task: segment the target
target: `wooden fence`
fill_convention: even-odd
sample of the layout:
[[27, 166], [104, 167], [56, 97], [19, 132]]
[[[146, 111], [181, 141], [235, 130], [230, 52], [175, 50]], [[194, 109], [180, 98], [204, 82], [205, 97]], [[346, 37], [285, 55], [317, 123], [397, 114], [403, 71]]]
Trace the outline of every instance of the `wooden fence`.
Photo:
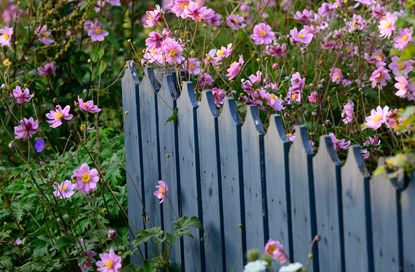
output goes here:
[[[203, 92], [201, 101], [197, 102], [191, 82], [184, 82], [182, 90], [178, 90], [175, 76], [159, 69], [146, 68], [144, 78], [139, 80], [133, 62], [128, 62], [122, 83], [127, 168], [128, 208], [130, 225], [134, 232], [148, 226], [163, 226], [167, 231], [172, 229], [171, 223], [178, 214], [188, 216], [194, 215], [199, 217], [204, 227], [203, 231], [195, 231], [195, 239], [186, 238], [174, 248], [172, 259], [187, 271], [242, 271], [246, 249], [255, 248], [262, 249], [269, 238], [280, 240], [284, 245], [291, 260], [306, 263], [311, 241], [316, 234], [321, 235], [321, 240], [313, 251], [314, 257], [310, 271], [346, 272], [387, 271], [415, 271], [415, 189], [414, 176], [406, 189], [398, 189], [383, 175], [372, 178], [366, 168], [358, 146], [352, 146], [349, 150], [346, 162], [342, 165], [328, 136], [321, 136], [318, 153], [314, 155], [310, 147], [306, 129], [302, 126], [297, 127], [295, 142], [288, 141], [280, 115], [272, 115], [266, 133], [255, 106], [248, 106], [244, 123], [238, 115], [234, 99], [228, 97], [219, 115], [210, 91]], [[169, 187], [169, 201], [161, 206], [153, 195], [156, 183], [160, 179], [165, 180]], [[166, 121], [177, 108], [177, 118], [175, 122]], [[141, 248], [148, 257], [155, 253], [148, 248]]]

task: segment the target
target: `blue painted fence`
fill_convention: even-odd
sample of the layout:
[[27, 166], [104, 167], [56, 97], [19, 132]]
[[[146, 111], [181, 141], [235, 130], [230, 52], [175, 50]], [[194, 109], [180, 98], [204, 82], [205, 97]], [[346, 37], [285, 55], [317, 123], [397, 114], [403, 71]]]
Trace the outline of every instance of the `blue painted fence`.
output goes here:
[[[144, 78], [140, 81], [133, 62], [128, 62], [122, 83], [125, 139], [126, 151], [129, 224], [134, 233], [146, 227], [161, 226], [168, 231], [172, 229], [171, 223], [178, 215], [197, 216], [203, 223], [203, 230], [194, 230], [194, 239], [186, 238], [174, 247], [172, 259], [186, 271], [242, 271], [245, 251], [251, 248], [262, 249], [269, 238], [280, 240], [285, 246], [291, 260], [306, 263], [311, 241], [317, 233], [322, 238], [313, 249], [313, 258], [310, 271], [334, 272], [381, 271], [415, 271], [415, 187], [414, 176], [405, 191], [396, 187], [383, 175], [372, 178], [366, 168], [358, 146], [351, 147], [344, 166], [340, 161], [328, 136], [322, 136], [317, 154], [310, 148], [306, 129], [302, 126], [297, 126], [296, 139], [292, 144], [288, 141], [280, 115], [272, 115], [266, 132], [261, 123], [257, 107], [248, 106], [244, 123], [239, 117], [234, 100], [228, 97], [220, 112], [215, 108], [211, 91], [204, 91], [200, 103], [196, 98], [191, 82], [182, 82], [183, 88], [179, 90], [174, 71], [146, 68]], [[167, 181], [170, 190], [168, 204], [160, 205], [152, 194], [159, 179]], [[150, 245], [139, 249], [147, 258], [155, 254]], [[177, 110], [177, 118], [173, 123], [166, 120]], [[139, 262], [138, 256], [131, 261]]]

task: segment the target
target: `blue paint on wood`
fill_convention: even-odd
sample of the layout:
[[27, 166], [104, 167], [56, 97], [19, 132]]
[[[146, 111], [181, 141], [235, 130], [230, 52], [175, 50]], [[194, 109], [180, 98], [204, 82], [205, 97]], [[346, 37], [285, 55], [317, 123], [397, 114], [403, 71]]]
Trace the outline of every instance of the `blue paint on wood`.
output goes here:
[[400, 198], [402, 221], [402, 226], [403, 248], [403, 268], [405, 272], [415, 272], [415, 256], [414, 252], [415, 238], [415, 183], [415, 173], [412, 173], [412, 176], [408, 186], [405, 190], [401, 192], [401, 200]]

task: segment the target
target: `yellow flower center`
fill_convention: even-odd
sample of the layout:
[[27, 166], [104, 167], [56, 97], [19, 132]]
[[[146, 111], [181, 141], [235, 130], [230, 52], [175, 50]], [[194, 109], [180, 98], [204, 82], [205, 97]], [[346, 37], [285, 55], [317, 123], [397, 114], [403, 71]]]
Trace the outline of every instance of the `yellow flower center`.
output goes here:
[[223, 55], [224, 55], [224, 50], [222, 49], [217, 51], [217, 56], [220, 57]]
[[400, 70], [404, 69], [405, 65], [405, 64], [401, 62], [402, 63], [398, 63], [397, 65]]
[[340, 74], [338, 73], [336, 73], [335, 76], [337, 79], [340, 78]]
[[373, 118], [374, 122], [378, 122], [382, 119], [382, 115], [380, 114], [377, 115]]
[[3, 34], [4, 39], [7, 40], [10, 38], [9, 34]]
[[65, 191], [69, 188], [65, 185], [63, 185], [60, 187], [61, 191]]
[[164, 187], [160, 187], [159, 190], [160, 193], [162, 194], [166, 194], [167, 192], [167, 191]]
[[190, 63], [189, 66], [189, 70], [193, 71], [194, 69], [195, 71], [195, 64], [194, 63]]
[[301, 33], [297, 35], [299, 36], [298, 37], [301, 39], [302, 39], [306, 36], [302, 33]]
[[402, 36], [401, 40], [404, 41], [405, 41], [409, 38], [408, 35], [403, 35], [405, 36]]
[[107, 260], [105, 263], [105, 268], [109, 269], [112, 268], [113, 264], [113, 261], [111, 260]]
[[64, 115], [60, 112], [57, 112], [55, 116], [56, 119], [61, 119], [63, 116]]
[[88, 103], [86, 102], [82, 103], [85, 105], [83, 106], [88, 106]]
[[376, 54], [378, 55], [375, 55], [375, 58], [379, 60], [382, 60], [383, 58], [384, 57], [380, 54]]
[[266, 30], [261, 30], [259, 34], [260, 34], [261, 37], [265, 37], [267, 34]]
[[274, 245], [270, 245], [268, 248], [267, 252], [270, 254], [271, 254], [276, 250], [276, 246]]
[[186, 7], [187, 5], [188, 7], [189, 3], [185, 2], [181, 4], [181, 8], [183, 11]]
[[296, 100], [298, 96], [298, 94], [297, 93], [293, 93], [291, 96], [292, 101], [293, 100]]
[[391, 22], [387, 21], [389, 22], [386, 22], [384, 26], [387, 28], [391, 27]]
[[87, 183], [89, 182], [91, 178], [90, 174], [86, 173], [85, 173], [83, 174], [82, 174], [81, 178], [82, 182]]
[[178, 53], [176, 49], [172, 49], [169, 53], [168, 55], [169, 57], [173, 57], [177, 56]]
[[96, 27], [98, 28], [95, 28], [95, 33], [97, 34], [101, 34], [103, 32], [101, 28], [100, 27]]

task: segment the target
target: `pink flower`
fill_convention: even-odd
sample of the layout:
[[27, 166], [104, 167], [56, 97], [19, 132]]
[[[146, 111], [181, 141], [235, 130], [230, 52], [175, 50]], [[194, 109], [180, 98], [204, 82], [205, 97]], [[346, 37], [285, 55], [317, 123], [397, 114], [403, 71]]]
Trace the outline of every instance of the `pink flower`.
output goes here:
[[18, 245], [22, 245], [23, 243], [23, 241], [19, 238], [18, 237], [15, 241], [15, 244]]
[[348, 29], [348, 32], [352, 32], [356, 30], [363, 30], [367, 28], [367, 22], [361, 15], [353, 14], [353, 16], [352, 21], [346, 24]]
[[171, 38], [166, 38], [162, 46], [162, 50], [165, 56], [166, 62], [172, 65], [180, 64], [184, 59], [184, 58], [181, 54], [182, 50], [183, 52], [183, 47], [180, 43], [175, 40]]
[[216, 88], [212, 88], [212, 93], [214, 100], [215, 105], [219, 107], [219, 106], [224, 104], [225, 97], [226, 95], [224, 90], [214, 87]]
[[308, 97], [308, 101], [311, 103], [317, 103], [318, 93], [315, 91], [313, 91], [313, 93], [312, 91]]
[[93, 100], [88, 100], [90, 101], [84, 102], [78, 95], [78, 105], [81, 110], [87, 112], [93, 113], [97, 113], [101, 111], [101, 108], [100, 110], [96, 104], [95, 106]]
[[187, 60], [183, 63], [183, 67], [189, 74], [190, 75], [196, 75], [200, 74], [201, 71], [200, 66], [201, 62], [199, 59], [195, 58], [191, 58]]
[[273, 45], [268, 45], [265, 50], [265, 53], [274, 57], [282, 57], [286, 54], [287, 50], [286, 47], [286, 43], [283, 43], [281, 46], [278, 42], [277, 44], [275, 41]]
[[10, 25], [14, 22], [13, 21], [17, 19], [22, 12], [19, 10], [17, 8], [16, 4], [9, 2], [9, 6], [4, 9], [2, 16], [3, 21], [7, 24]]
[[365, 146], [369, 146], [378, 147], [376, 146], [380, 145], [380, 139], [376, 136], [373, 137], [369, 136], [366, 141], [365, 141], [363, 145]]
[[108, 231], [107, 235], [110, 240], [115, 240], [117, 236], [117, 231], [113, 229], [112, 229], [108, 230]]
[[368, 149], [362, 149], [361, 152], [363, 159], [367, 160], [370, 156], [370, 151], [369, 153]]
[[31, 116], [29, 119], [25, 118], [24, 118], [19, 121], [19, 125], [18, 125], [14, 127], [14, 132], [17, 140], [18, 139], [28, 139], [32, 137], [38, 131], [39, 127], [39, 125], [38, 120], [34, 120]]
[[197, 85], [199, 87], [202, 89], [207, 88], [205, 87], [210, 87], [213, 83], [214, 81], [212, 77], [207, 73], [203, 73], [199, 78]]
[[214, 27], [217, 27], [221, 25], [222, 23], [222, 16], [211, 9], [207, 8], [206, 11], [205, 13], [204, 11], [203, 19], [206, 23]]
[[188, 5], [184, 8], [184, 15], [186, 18], [190, 18], [194, 20], [198, 24], [201, 20], [206, 18], [207, 19], [214, 15], [205, 7], [198, 7], [200, 6], [196, 3], [192, 1], [190, 1]]
[[231, 80], [238, 76], [241, 70], [244, 63], [243, 57], [241, 54], [239, 57], [239, 61], [237, 62], [233, 62], [227, 70], [227, 72], [228, 72], [226, 76], [227, 76], [229, 80]]
[[92, 42], [99, 42], [103, 41], [108, 34], [109, 34], [104, 28], [98, 21], [95, 21], [90, 27], [88, 31], [88, 36], [91, 38]]
[[49, 76], [55, 73], [56, 71], [56, 67], [53, 62], [49, 62], [47, 63], [46, 63], [42, 66], [38, 68], [38, 74], [41, 76]]
[[264, 45], [271, 44], [275, 37], [275, 36], [274, 32], [271, 31], [271, 27], [267, 24], [263, 23], [256, 24], [253, 30], [253, 34], [251, 36], [252, 39], [254, 40], [255, 44], [259, 45], [266, 44]]
[[394, 41], [394, 47], [399, 50], [403, 50], [412, 40], [412, 35], [413, 33], [411, 29], [409, 28], [403, 28], [395, 38]]
[[386, 106], [382, 109], [379, 105], [376, 109], [377, 110], [373, 109], [371, 111], [371, 115], [367, 117], [366, 118], [366, 126], [371, 129], [376, 130], [382, 126], [382, 124], [386, 123], [388, 119], [389, 113], [389, 108], [390, 107]]
[[83, 262], [79, 265], [82, 271], [87, 271], [92, 267], [90, 266], [96, 262], [94, 256], [96, 256], [96, 252], [92, 250], [87, 250], [84, 254], [86, 258]]
[[48, 45], [54, 43], [54, 40], [50, 38], [51, 34], [51, 31], [48, 31], [47, 25], [42, 25], [44, 26], [39, 26], [37, 29], [36, 27], [35, 34], [39, 37], [39, 41], [46, 45]]
[[342, 113], [342, 120], [344, 124], [349, 124], [353, 121], [354, 117], [354, 105], [353, 101], [350, 100], [344, 105]]
[[408, 92], [412, 92], [415, 91], [415, 86], [410, 83], [405, 76], [398, 76], [394, 78], [398, 82], [394, 84], [394, 87], [398, 89], [398, 91], [394, 94], [396, 95], [403, 98], [407, 98]]
[[380, 33], [380, 37], [387, 38], [389, 38], [392, 34], [392, 33], [396, 28], [395, 24], [397, 20], [398, 19], [396, 15], [388, 12], [384, 18], [380, 20], [378, 27]]
[[115, 254], [114, 249], [109, 249], [111, 250], [107, 253], [103, 253], [99, 254], [100, 259], [101, 260], [96, 262], [96, 266], [98, 267], [98, 271], [103, 272], [117, 272], [121, 271], [122, 263], [121, 257]]
[[291, 80], [291, 86], [290, 86], [286, 97], [285, 98], [287, 104], [291, 104], [293, 101], [296, 102], [301, 102], [302, 96], [302, 91], [305, 85], [305, 78], [302, 78], [300, 74], [297, 72], [292, 75]]
[[340, 84], [342, 82], [343, 78], [342, 70], [338, 68], [333, 68], [331, 74], [331, 78], [332, 82], [337, 83], [335, 84]]
[[121, 6], [121, 4], [120, 0], [106, 0], [110, 5], [115, 6]]
[[266, 99], [270, 107], [277, 111], [280, 111], [284, 109], [284, 101], [280, 98], [278, 97], [274, 94], [270, 93], [267, 97], [267, 99]]
[[12, 94], [13, 94], [14, 99], [15, 99], [17, 104], [22, 104], [30, 102], [34, 95], [35, 94], [30, 94], [28, 87], [27, 89], [26, 87], [23, 91], [20, 86], [16, 86], [13, 90]]
[[145, 16], [145, 21], [144, 26], [145, 28], [149, 28], [154, 26], [157, 25], [158, 22], [161, 21], [163, 15], [163, 11], [159, 5], [156, 5], [156, 9], [152, 11], [147, 11], [147, 12]]
[[294, 16], [294, 19], [298, 20], [306, 24], [308, 24], [314, 20], [314, 16], [315, 16], [314, 12], [310, 10], [305, 9], [302, 11], [297, 11]]
[[174, 1], [174, 5], [172, 6], [171, 11], [178, 17], [180, 17], [184, 19], [186, 18], [186, 15], [184, 11], [185, 9], [189, 4], [190, 0], [172, 0]]
[[94, 169], [90, 169], [89, 165], [85, 163], [80, 166], [80, 168], [75, 169], [73, 173], [73, 176], [77, 183], [77, 189], [81, 192], [85, 194], [88, 194], [95, 191], [97, 188], [97, 184], [99, 180], [99, 175], [97, 169], [93, 168]]
[[223, 59], [227, 58], [231, 55], [233, 51], [232, 47], [232, 43], [231, 43], [226, 46], [228, 47], [221, 46], [221, 48], [220, 49], [216, 51], [216, 58], [218, 61], [222, 61]]
[[0, 45], [9, 47], [11, 44], [11, 38], [13, 34], [13, 28], [7, 27], [2, 27], [4, 28], [0, 28]]
[[227, 26], [234, 30], [238, 30], [238, 29], [246, 27], [245, 20], [243, 16], [232, 14], [231, 14], [226, 18]]
[[390, 59], [393, 61], [389, 64], [388, 68], [389, 67], [395, 75], [406, 75], [410, 72], [413, 71], [413, 66], [410, 60], [406, 61], [405, 61], [400, 60], [400, 58], [396, 56], [394, 56]]
[[154, 187], [156, 187], [156, 191], [153, 194], [161, 201], [159, 202], [160, 204], [162, 203], [166, 200], [168, 191], [169, 191], [168, 186], [163, 180], [159, 180], [158, 183], [159, 184]]
[[55, 191], [53, 192], [54, 196], [55, 196], [61, 199], [67, 199], [71, 197], [74, 193], [74, 189], [76, 188], [76, 184], [72, 184], [71, 181], [67, 180], [66, 180], [59, 184], [55, 182], [54, 187]]
[[387, 83], [387, 81], [391, 80], [391, 78], [388, 72], [388, 70], [382, 67], [381, 67], [377, 69], [371, 74], [370, 79], [372, 83], [372, 88], [374, 88], [378, 86], [381, 90]]
[[330, 137], [333, 144], [337, 152], [343, 149], [343, 150], [347, 150], [349, 147], [351, 143], [350, 141], [346, 141], [345, 139], [338, 140], [334, 134], [335, 133], [329, 133], [329, 137]]
[[163, 41], [163, 36], [157, 32], [155, 31], [153, 31], [149, 33], [149, 37], [145, 40], [146, 46], [150, 49], [156, 49], [161, 48]]
[[55, 128], [60, 126], [61, 124], [62, 126], [62, 119], [69, 121], [70, 120], [73, 118], [73, 115], [69, 113], [70, 109], [70, 107], [68, 104], [63, 110], [60, 105], [57, 105], [55, 109], [56, 110], [51, 110], [50, 113], [47, 113], [46, 116], [49, 120], [46, 121], [52, 126], [49, 127]]
[[308, 46], [311, 42], [313, 38], [313, 34], [308, 32], [304, 29], [302, 29], [299, 33], [296, 27], [290, 30], [290, 36], [291, 36], [290, 40], [292, 44], [302, 44], [306, 46]]
[[266, 244], [264, 250], [264, 254], [268, 256], [270, 256], [275, 260], [279, 262], [280, 264], [284, 264], [288, 262], [288, 258], [286, 254], [282, 244], [278, 241], [277, 241], [270, 239], [269, 240]]

